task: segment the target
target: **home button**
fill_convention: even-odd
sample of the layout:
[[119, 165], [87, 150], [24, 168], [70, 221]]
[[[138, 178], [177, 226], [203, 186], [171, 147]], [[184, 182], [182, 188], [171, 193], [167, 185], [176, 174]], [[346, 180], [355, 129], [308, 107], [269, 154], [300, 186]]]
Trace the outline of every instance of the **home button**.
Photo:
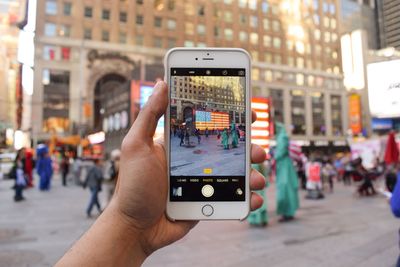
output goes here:
[[205, 205], [204, 207], [203, 205], [202, 211], [203, 215], [207, 217], [211, 216], [213, 214], [214, 210], [212, 206], [210, 205]]

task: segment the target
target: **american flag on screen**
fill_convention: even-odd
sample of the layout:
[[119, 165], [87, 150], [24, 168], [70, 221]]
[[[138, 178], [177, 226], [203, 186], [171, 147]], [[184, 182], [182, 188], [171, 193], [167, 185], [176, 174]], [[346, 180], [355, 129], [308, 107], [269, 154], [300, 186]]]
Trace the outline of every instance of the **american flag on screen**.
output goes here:
[[205, 130], [207, 127], [209, 130], [216, 129], [222, 130], [225, 128], [229, 128], [229, 115], [228, 113], [218, 112], [196, 111], [195, 115], [196, 117], [196, 128], [201, 130]]

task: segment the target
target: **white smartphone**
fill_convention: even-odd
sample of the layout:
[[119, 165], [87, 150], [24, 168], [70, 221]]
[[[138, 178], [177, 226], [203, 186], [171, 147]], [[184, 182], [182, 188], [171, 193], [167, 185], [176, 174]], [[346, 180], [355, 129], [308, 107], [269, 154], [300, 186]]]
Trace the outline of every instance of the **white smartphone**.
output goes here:
[[250, 104], [251, 96], [250, 78], [251, 62], [249, 54], [244, 49], [228, 48], [174, 48], [165, 55], [165, 78], [169, 87], [169, 105], [166, 115], [165, 132], [166, 150], [168, 161], [168, 172], [169, 190], [167, 208], [167, 216], [172, 220], [243, 220], [248, 216], [250, 209], [250, 191], [249, 187], [250, 167], [251, 108]]

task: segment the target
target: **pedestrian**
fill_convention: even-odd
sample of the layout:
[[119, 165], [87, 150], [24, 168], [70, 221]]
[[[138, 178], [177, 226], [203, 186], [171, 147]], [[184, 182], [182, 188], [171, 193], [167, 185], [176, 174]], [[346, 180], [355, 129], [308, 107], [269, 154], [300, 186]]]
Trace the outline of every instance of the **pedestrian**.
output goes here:
[[91, 193], [88, 207], [87, 208], [86, 213], [88, 218], [91, 218], [91, 213], [94, 206], [96, 206], [98, 210], [99, 213], [101, 213], [101, 207], [98, 199], [98, 195], [102, 188], [103, 175], [101, 165], [102, 164], [100, 159], [95, 159], [94, 162], [94, 166], [91, 167], [88, 172], [85, 180], [83, 186], [84, 188], [88, 187]]
[[180, 146], [184, 145], [185, 144], [184, 141], [185, 135], [183, 130], [182, 128], [179, 132], [180, 142]]
[[221, 137], [222, 135], [222, 142], [221, 140], [224, 149], [226, 150], [229, 149], [229, 138], [228, 133], [226, 127], [223, 131]]
[[173, 130], [174, 137], [176, 137], [177, 133], [176, 125], [175, 127], [174, 125]]
[[393, 164], [391, 164], [388, 168], [388, 169], [385, 176], [385, 181], [386, 187], [389, 192], [393, 192], [395, 186], [397, 181], [397, 169], [395, 165]]
[[190, 136], [189, 131], [190, 130], [186, 129], [185, 134], [185, 142], [188, 147], [190, 146]]
[[108, 201], [110, 201], [114, 193], [116, 186], [118, 178], [119, 173], [120, 159], [120, 155], [121, 153], [119, 149], [116, 149], [111, 152], [111, 160], [109, 172], [109, 180], [108, 197]]
[[81, 171], [82, 159], [81, 161], [80, 157], [75, 156], [74, 160], [73, 161], [72, 167], [72, 171], [74, 179], [76, 185], [80, 186], [82, 185], [81, 178]]
[[276, 149], [275, 153], [276, 167], [276, 182], [277, 192], [276, 196], [277, 200], [277, 214], [283, 217], [279, 220], [282, 222], [293, 220], [297, 209], [299, 208], [298, 189], [298, 178], [291, 159], [289, 155], [289, 139], [283, 124], [279, 123], [276, 123]]
[[[167, 108], [168, 90], [167, 85], [163, 82], [158, 82], [154, 89], [154, 93], [140, 113], [124, 140], [121, 151], [121, 168], [118, 185], [112, 202], [90, 228], [56, 264], [55, 267], [74, 266], [91, 266], [95, 265], [108, 266], [139, 266], [152, 254], [157, 250], [175, 242], [185, 236], [198, 223], [194, 221], [170, 221], [165, 214], [168, 190], [167, 171], [165, 167], [166, 157], [162, 144], [153, 141], [154, 132], [159, 118], [164, 114]], [[261, 190], [265, 182], [263, 177], [258, 172], [252, 172], [250, 178], [250, 190]], [[253, 163], [261, 163], [265, 158], [265, 150], [253, 144], [251, 156]], [[262, 199], [256, 193], [250, 193], [250, 202], [252, 211], [262, 206]], [[149, 127], [141, 127], [145, 124]]]
[[37, 162], [36, 169], [39, 176], [40, 177], [39, 188], [42, 191], [46, 191], [50, 190], [51, 182], [51, 180], [53, 173], [52, 161], [49, 155], [48, 147], [46, 145], [40, 144], [37, 148], [37, 158], [38, 156]]
[[33, 155], [32, 150], [28, 149], [25, 150], [24, 170], [26, 176], [27, 182], [27, 187], [33, 187], [33, 170], [35, 166], [35, 163], [33, 159]]
[[209, 136], [209, 131], [207, 127], [205, 130], [205, 136], [207, 140]]
[[198, 140], [198, 144], [200, 144], [201, 140], [200, 131], [199, 129], [196, 129], [195, 134], [196, 135]]
[[70, 167], [69, 158], [68, 159], [67, 155], [63, 154], [63, 156], [61, 164], [62, 183], [62, 184], [64, 187], [67, 186], [67, 178], [69, 171]]
[[219, 130], [219, 129], [216, 130], [217, 134], [217, 139], [219, 140], [221, 138], [221, 134]]
[[24, 168], [25, 149], [20, 149], [17, 153], [14, 163], [9, 176], [15, 180], [13, 188], [15, 190], [14, 201], [17, 202], [21, 201], [26, 199], [23, 196], [23, 191], [27, 184], [24, 169]]
[[352, 164], [350, 160], [348, 160], [345, 164], [344, 172], [343, 177], [343, 181], [344, 185], [351, 185], [351, 182], [353, 174], [354, 169], [353, 168]]
[[236, 124], [233, 122], [232, 121], [231, 128], [231, 132], [232, 144], [232, 148], [237, 148], [238, 146], [238, 133], [236, 128]]
[[[266, 179], [265, 186], [263, 189], [256, 191], [263, 199], [264, 200], [263, 204], [260, 208], [255, 211], [251, 212], [248, 218], [247, 219], [250, 225], [253, 226], [259, 226], [264, 227], [268, 225], [268, 217], [267, 204], [266, 189], [269, 185], [268, 179]], [[265, 164], [252, 164], [252, 167], [266, 177], [268, 177], [269, 176], [270, 168], [269, 166], [264, 166], [268, 163], [266, 161]]]

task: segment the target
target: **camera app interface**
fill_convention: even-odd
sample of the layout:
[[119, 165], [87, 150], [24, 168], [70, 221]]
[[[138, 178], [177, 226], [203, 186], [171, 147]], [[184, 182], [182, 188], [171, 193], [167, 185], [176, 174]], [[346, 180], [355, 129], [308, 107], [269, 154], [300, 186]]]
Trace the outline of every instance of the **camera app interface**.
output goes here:
[[245, 69], [202, 69], [172, 68], [170, 86], [170, 144], [170, 201], [245, 201], [246, 149], [246, 112], [245, 108], [246, 98], [246, 86]]

